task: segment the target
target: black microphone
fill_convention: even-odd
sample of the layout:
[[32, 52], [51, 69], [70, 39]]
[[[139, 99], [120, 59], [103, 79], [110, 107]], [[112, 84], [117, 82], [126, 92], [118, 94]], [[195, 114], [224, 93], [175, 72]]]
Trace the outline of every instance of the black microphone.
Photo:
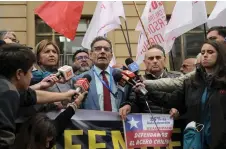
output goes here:
[[[111, 74], [114, 76], [113, 77], [116, 83], [117, 82], [121, 84], [129, 84], [131, 86], [135, 86], [137, 82], [134, 80], [133, 76], [135, 76], [135, 74], [131, 72], [128, 73], [128, 71], [124, 72], [121, 72], [118, 70], [112, 72], [115, 72]], [[139, 90], [143, 95], [145, 95], [149, 92], [143, 87], [140, 87]]]
[[138, 81], [142, 82], [144, 79], [143, 80], [142, 76], [137, 75], [139, 74], [139, 65], [135, 62], [134, 62], [132, 58], [127, 58], [125, 61], [126, 64], [129, 70], [133, 72], [136, 76], [135, 80], [136, 79]]
[[[135, 75], [136, 73], [136, 79], [137, 81], [141, 81], [144, 79], [141, 79], [138, 75], [139, 71], [139, 67], [137, 63], [132, 60], [134, 59], [130, 58], [127, 58], [125, 61], [125, 62], [127, 66], [130, 71], [134, 72]], [[146, 99], [147, 98], [144, 98], [145, 100], [146, 105], [153, 119], [153, 117], [152, 112], [148, 103]], [[139, 89], [142, 94], [145, 95], [149, 92], [144, 88], [142, 87]], [[161, 136], [162, 139], [163, 137], [161, 133], [155, 120], [154, 121], [155, 125]]]
[[133, 72], [134, 74], [138, 75], [139, 71], [139, 65], [135, 62], [134, 62], [132, 58], [127, 58], [125, 61], [126, 64], [129, 70]]

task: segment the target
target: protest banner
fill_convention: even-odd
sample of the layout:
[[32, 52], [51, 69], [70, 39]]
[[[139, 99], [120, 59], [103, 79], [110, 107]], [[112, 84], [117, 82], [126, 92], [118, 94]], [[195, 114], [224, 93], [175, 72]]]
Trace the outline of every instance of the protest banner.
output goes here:
[[[126, 145], [124, 139], [123, 123], [119, 116], [117, 112], [105, 112], [93, 110], [76, 110], [75, 115], [71, 118], [71, 122], [67, 126], [67, 127], [64, 131], [64, 133], [60, 136], [54, 149], [111, 149], [126, 149]], [[174, 137], [169, 145], [169, 149], [179, 149], [180, 145], [179, 138]], [[49, 118], [54, 119], [58, 116], [60, 112], [49, 112], [47, 114]], [[180, 133], [176, 128], [174, 134], [179, 137]], [[25, 119], [21, 119], [16, 121], [21, 123]], [[161, 149], [158, 147], [154, 147], [154, 149]], [[146, 147], [141, 149], [147, 149]], [[138, 149], [140, 148], [135, 148]]]
[[171, 139], [171, 137], [173, 129], [173, 120], [174, 119], [170, 118], [170, 115], [164, 114], [129, 114], [123, 124], [124, 124], [124, 128], [126, 141], [127, 148], [131, 148], [152, 147], [166, 147], [168, 146]]

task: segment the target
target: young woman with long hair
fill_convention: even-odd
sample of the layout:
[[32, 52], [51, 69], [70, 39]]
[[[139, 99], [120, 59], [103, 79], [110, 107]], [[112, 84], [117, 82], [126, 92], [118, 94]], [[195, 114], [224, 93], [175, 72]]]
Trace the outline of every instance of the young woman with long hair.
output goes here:
[[204, 128], [201, 132], [201, 140], [202, 149], [222, 149], [226, 148], [226, 96], [226, 48], [225, 43], [212, 40], [208, 40], [202, 45], [201, 52], [201, 63], [197, 67], [195, 76], [191, 78], [184, 81], [183, 86], [172, 93], [167, 93], [154, 91], [150, 91], [149, 94], [152, 98], [148, 99], [165, 108], [175, 108], [179, 110], [180, 114], [185, 116], [187, 123], [194, 121], [203, 124]]

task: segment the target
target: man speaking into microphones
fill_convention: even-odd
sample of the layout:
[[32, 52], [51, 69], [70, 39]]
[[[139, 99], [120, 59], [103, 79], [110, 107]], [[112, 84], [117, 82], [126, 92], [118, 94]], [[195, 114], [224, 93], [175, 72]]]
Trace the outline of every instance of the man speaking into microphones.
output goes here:
[[112, 74], [115, 69], [109, 66], [111, 60], [113, 56], [112, 51], [112, 46], [111, 41], [104, 37], [100, 36], [95, 38], [92, 42], [90, 46], [91, 47], [90, 52], [90, 58], [93, 62], [93, 66], [89, 71], [85, 72], [80, 75], [73, 78], [73, 81], [77, 81], [78, 79], [82, 77], [86, 74], [90, 75], [92, 79], [90, 83], [90, 87], [88, 95], [83, 104], [83, 109], [98, 110], [103, 111], [118, 112], [120, 107], [120, 106], [126, 98], [127, 94], [126, 89], [124, 90], [118, 87], [118, 85], [113, 78]]

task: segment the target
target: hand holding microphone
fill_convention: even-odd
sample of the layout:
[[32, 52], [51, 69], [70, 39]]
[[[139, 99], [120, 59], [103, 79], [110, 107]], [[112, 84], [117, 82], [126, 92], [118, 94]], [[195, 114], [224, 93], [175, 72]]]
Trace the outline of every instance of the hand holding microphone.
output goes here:
[[[77, 93], [82, 94], [83, 92], [87, 92], [89, 88], [90, 84], [90, 82], [92, 79], [90, 75], [88, 74], [85, 75], [81, 78], [76, 81], [74, 85], [75, 89], [75, 90]], [[77, 98], [77, 96], [73, 97], [76, 98]]]
[[[129, 85], [133, 87], [137, 85], [136, 84], [139, 82], [135, 81], [134, 77], [135, 79], [135, 74], [127, 70], [123, 71], [120, 72], [119, 70], [115, 70], [113, 73], [114, 80], [117, 82], [124, 82], [124, 83]], [[136, 90], [138, 90], [144, 95], [145, 95], [149, 92], [144, 88], [146, 87], [141, 86]]]
[[55, 74], [57, 78], [60, 78], [58, 79], [62, 78], [65, 80], [63, 81], [68, 81], [74, 76], [73, 69], [71, 66], [66, 65], [64, 66], [59, 68], [57, 73]]
[[85, 97], [88, 92], [89, 91], [85, 91], [82, 93], [78, 92], [75, 90], [70, 90], [67, 92], [65, 92], [66, 96], [68, 100], [71, 100], [71, 97], [74, 97], [76, 94], [76, 96], [75, 100], [67, 105], [67, 107], [70, 106], [74, 109], [74, 111], [79, 108], [82, 102], [85, 98]]
[[39, 83], [40, 87], [41, 90], [46, 89], [52, 86], [57, 82], [59, 81], [59, 80], [55, 74], [52, 74], [46, 77]]

